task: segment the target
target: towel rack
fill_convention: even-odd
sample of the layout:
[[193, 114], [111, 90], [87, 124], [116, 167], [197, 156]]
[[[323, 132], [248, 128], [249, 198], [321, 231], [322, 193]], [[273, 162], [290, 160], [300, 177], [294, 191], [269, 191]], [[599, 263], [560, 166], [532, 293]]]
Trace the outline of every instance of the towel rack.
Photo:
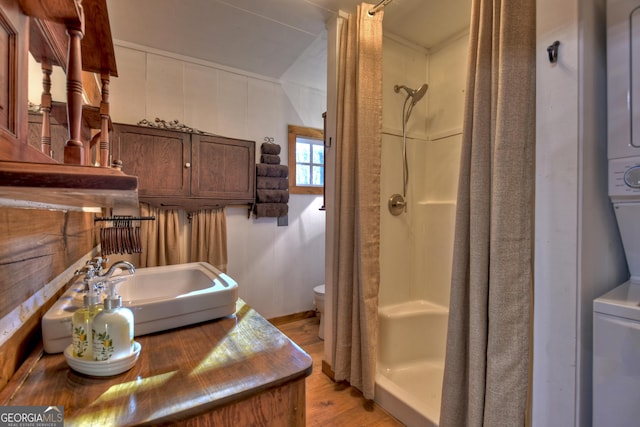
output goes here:
[[115, 215], [117, 216], [105, 217], [94, 217], [94, 222], [103, 221], [116, 221], [125, 220], [132, 221], [155, 220], [155, 216], [143, 216], [139, 217], [122, 215]]
[[131, 216], [121, 215], [123, 216], [99, 217], [94, 217], [94, 222], [104, 221], [112, 223], [107, 225], [103, 225], [100, 230], [100, 244], [102, 255], [108, 255], [117, 253], [122, 254], [126, 253], [130, 254], [142, 252], [142, 239], [140, 227], [140, 221], [149, 220], [155, 220], [155, 216]]

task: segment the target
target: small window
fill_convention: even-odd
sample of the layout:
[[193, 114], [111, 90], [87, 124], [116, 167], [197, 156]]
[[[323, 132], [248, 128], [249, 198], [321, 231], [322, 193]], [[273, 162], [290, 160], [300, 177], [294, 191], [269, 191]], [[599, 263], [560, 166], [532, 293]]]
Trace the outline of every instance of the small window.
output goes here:
[[319, 129], [288, 125], [288, 132], [289, 180], [289, 191], [293, 194], [323, 194], [324, 184], [324, 148], [323, 131]]

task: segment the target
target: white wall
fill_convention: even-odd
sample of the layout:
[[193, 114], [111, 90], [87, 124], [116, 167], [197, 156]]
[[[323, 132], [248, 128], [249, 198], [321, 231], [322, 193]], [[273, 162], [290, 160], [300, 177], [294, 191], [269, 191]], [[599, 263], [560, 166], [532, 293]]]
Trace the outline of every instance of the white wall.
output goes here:
[[[177, 120], [191, 127], [226, 136], [256, 141], [256, 155], [259, 162], [260, 145], [265, 137], [273, 137], [282, 147], [281, 155], [282, 163], [287, 164], [287, 124], [323, 128], [322, 115], [326, 107], [326, 91], [320, 90], [321, 83], [310, 81], [308, 86], [302, 85], [299, 76], [315, 60], [316, 67], [325, 68], [325, 57], [312, 57], [317, 51], [311, 51], [287, 73], [291, 80], [282, 82], [190, 58], [116, 41], [116, 55], [119, 77], [112, 80], [110, 91], [111, 114], [113, 122], [134, 124], [144, 118], [153, 121], [156, 117], [166, 120]], [[239, 284], [239, 296], [267, 318], [285, 315], [313, 309], [313, 287], [324, 282], [325, 213], [319, 210], [323, 197], [291, 194], [289, 205], [288, 226], [278, 227], [275, 218], [247, 219], [247, 208], [227, 207], [228, 249], [228, 272]]]
[[[594, 298], [623, 282], [626, 272], [625, 263], [610, 203], [607, 196], [606, 109], [604, 66], [604, 0], [573, 0], [562, 2], [537, 0], [537, 105], [534, 299], [534, 338], [532, 426], [587, 426], [591, 424], [591, 402], [592, 302]], [[546, 48], [556, 40], [560, 40], [559, 61], [556, 65], [549, 64]]]

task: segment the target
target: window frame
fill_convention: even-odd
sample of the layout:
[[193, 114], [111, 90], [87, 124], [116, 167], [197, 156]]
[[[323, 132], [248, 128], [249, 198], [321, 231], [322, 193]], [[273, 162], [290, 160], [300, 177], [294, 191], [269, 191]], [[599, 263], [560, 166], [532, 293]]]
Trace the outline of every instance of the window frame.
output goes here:
[[[300, 186], [296, 185], [296, 141], [298, 136], [310, 139], [320, 140], [323, 148], [326, 147], [324, 143], [324, 133], [322, 129], [311, 128], [302, 126], [288, 125], [288, 154], [289, 176], [289, 190], [290, 194], [301, 194], [324, 195], [324, 185], [320, 186]], [[326, 172], [326, 160], [323, 164], [323, 173]]]

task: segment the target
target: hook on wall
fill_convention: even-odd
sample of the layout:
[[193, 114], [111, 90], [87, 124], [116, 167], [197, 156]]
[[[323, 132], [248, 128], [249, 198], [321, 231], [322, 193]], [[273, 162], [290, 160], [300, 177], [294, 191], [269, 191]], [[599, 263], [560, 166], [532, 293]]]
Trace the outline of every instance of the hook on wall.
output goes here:
[[550, 63], [555, 64], [553, 63], [557, 63], [558, 57], [558, 52], [560, 43], [559, 41], [555, 41], [554, 43], [549, 46], [548, 46], [547, 50]]

